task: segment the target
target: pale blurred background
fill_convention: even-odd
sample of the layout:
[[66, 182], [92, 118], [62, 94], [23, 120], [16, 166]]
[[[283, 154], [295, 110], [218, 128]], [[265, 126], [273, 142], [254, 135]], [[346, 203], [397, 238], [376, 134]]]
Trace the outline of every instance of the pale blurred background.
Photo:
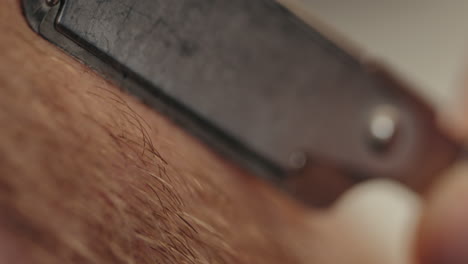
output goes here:
[[380, 61], [387, 65], [401, 78], [410, 83], [413, 89], [436, 107], [438, 111], [447, 112], [454, 112], [453, 108], [459, 107], [464, 74], [467, 73], [468, 59], [468, 0], [449, 0], [445, 1], [437, 0], [279, 0], [289, 5], [293, 5], [294, 9], [311, 19], [319, 30], [336, 37], [342, 37], [363, 52], [363, 56]]

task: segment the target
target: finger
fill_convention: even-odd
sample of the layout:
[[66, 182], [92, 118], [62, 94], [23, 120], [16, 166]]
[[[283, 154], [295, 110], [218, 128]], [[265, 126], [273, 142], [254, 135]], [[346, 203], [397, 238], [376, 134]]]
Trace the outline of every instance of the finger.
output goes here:
[[447, 175], [443, 177], [440, 183], [432, 193], [429, 198], [428, 204], [424, 210], [417, 240], [417, 256], [420, 264], [464, 264], [468, 263], [468, 164], [460, 164], [449, 171]]
[[318, 263], [330, 263], [365, 264], [369, 263], [390, 264], [405, 264], [410, 263], [409, 259], [411, 247], [410, 242], [414, 240], [414, 232], [418, 222], [421, 205], [420, 198], [414, 193], [399, 184], [383, 180], [378, 180], [357, 185], [347, 192], [328, 213], [318, 219], [316, 215], [311, 219], [319, 233], [321, 250], [315, 252], [314, 260]]

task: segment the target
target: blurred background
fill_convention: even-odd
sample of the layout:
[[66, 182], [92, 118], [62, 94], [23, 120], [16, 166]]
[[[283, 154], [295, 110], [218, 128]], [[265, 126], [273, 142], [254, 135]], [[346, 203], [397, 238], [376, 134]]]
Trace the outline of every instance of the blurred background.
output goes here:
[[416, 92], [434, 105], [438, 111], [451, 113], [459, 111], [461, 93], [463, 88], [464, 76], [467, 72], [468, 60], [468, 0], [451, 0], [447, 1], [433, 0], [279, 0], [287, 5], [294, 6], [294, 10], [302, 13], [308, 20], [312, 20], [319, 30], [335, 39], [343, 38], [353, 49], [357, 49], [364, 60], [376, 60], [386, 65], [401, 78], [410, 84]]

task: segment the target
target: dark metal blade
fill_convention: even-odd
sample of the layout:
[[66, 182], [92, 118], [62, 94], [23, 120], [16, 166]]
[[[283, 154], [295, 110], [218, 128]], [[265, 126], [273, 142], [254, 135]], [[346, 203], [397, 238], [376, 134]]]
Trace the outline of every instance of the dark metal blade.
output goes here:
[[[443, 135], [435, 125], [433, 115], [427, 106], [385, 75], [371, 70], [272, 0], [182, 0], [174, 1], [152, 0], [62, 0], [60, 5], [49, 7], [36, 0], [23, 0], [26, 14], [34, 28], [43, 36], [92, 67], [121, 87], [126, 89], [171, 118], [219, 152], [246, 168], [275, 182], [308, 203], [321, 205], [330, 201], [342, 190], [358, 181], [371, 177], [390, 177], [400, 180], [417, 189], [424, 187], [437, 172], [451, 163], [457, 151], [456, 145]], [[368, 137], [369, 121], [373, 112], [380, 107], [390, 107], [398, 112], [398, 135], [383, 149], [375, 147]], [[332, 168], [333, 173], [317, 172], [317, 168]]]

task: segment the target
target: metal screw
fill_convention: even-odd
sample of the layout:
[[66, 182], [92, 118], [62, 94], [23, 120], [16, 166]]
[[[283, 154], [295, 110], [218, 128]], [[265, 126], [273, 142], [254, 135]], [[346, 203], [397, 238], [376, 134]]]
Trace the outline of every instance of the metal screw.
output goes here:
[[47, 5], [51, 7], [56, 5], [61, 1], [59, 0], [45, 0]]
[[373, 149], [379, 152], [386, 150], [391, 146], [395, 138], [398, 133], [399, 127], [399, 120], [398, 111], [394, 107], [387, 105], [379, 105], [373, 112], [370, 119], [369, 126], [369, 131], [371, 142]]
[[290, 154], [289, 161], [290, 165], [292, 169], [299, 170], [303, 168], [307, 165], [308, 158], [306, 153], [298, 151]]

